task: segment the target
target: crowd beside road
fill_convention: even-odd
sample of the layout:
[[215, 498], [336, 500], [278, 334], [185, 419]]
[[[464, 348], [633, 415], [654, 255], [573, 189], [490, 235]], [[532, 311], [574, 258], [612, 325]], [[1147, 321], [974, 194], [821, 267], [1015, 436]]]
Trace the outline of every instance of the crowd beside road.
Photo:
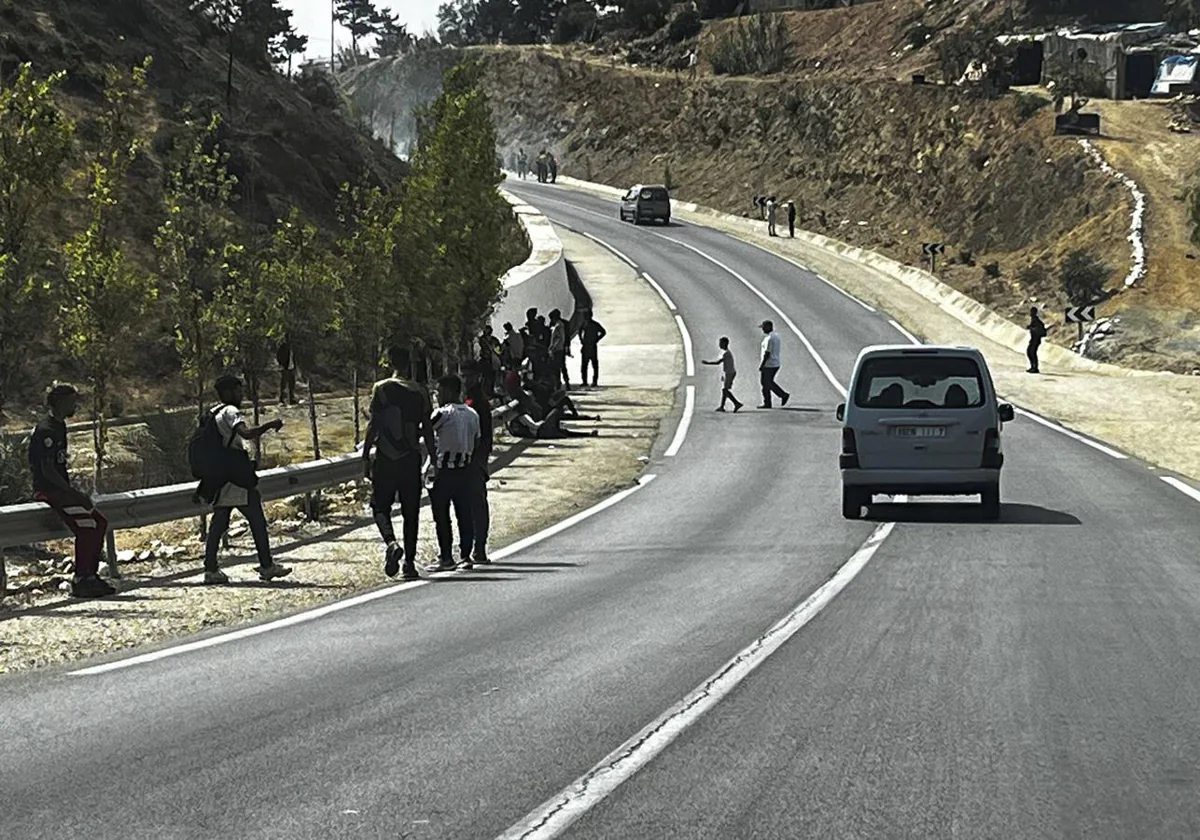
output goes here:
[[[595, 435], [563, 427], [563, 420], [585, 419], [568, 394], [571, 339], [578, 337], [582, 359], [580, 387], [599, 387], [598, 347], [607, 331], [582, 307], [570, 324], [556, 308], [544, 317], [533, 307], [519, 330], [506, 322], [504, 341], [497, 339], [489, 325], [482, 328], [470, 360], [461, 366], [462, 375], [447, 373], [436, 382], [437, 409], [427, 389], [413, 377], [413, 356], [406, 347], [392, 347], [388, 354], [393, 376], [374, 384], [362, 454], [365, 476], [372, 482], [372, 514], [385, 544], [385, 574], [411, 580], [419, 576], [415, 566], [422, 492], [427, 486], [437, 533], [439, 570], [486, 564], [489, 517], [487, 486], [493, 444], [492, 407], [494, 398], [515, 401], [519, 411], [507, 428], [514, 436], [542, 439]], [[227, 374], [215, 382], [217, 402], [202, 414], [187, 447], [188, 464], [198, 483], [194, 499], [213, 511], [205, 541], [203, 582], [216, 585], [230, 583], [219, 563], [218, 554], [234, 509], [246, 519], [255, 544], [259, 577], [266, 582], [287, 576], [293, 570], [274, 562], [256, 468], [245, 445], [283, 427], [281, 418], [251, 427], [241, 412], [245, 389], [239, 377]], [[88, 495], [72, 485], [68, 471], [67, 420], [76, 413], [80, 395], [74, 386], [58, 382], [46, 392], [47, 413], [31, 434], [27, 450], [35, 499], [51, 507], [75, 537], [74, 577], [70, 592], [77, 598], [106, 597], [116, 592], [99, 574], [109, 523]], [[295, 398], [291, 347], [280, 346], [280, 403]], [[392, 506], [399, 502], [403, 524], [403, 543], [397, 541], [392, 524]], [[452, 540], [452, 509], [459, 536], [457, 561]]]

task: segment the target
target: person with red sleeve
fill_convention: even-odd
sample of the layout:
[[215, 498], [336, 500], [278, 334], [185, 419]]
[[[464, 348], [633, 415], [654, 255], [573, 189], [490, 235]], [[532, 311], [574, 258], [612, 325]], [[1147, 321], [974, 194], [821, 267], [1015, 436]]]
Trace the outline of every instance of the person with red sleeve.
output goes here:
[[467, 398], [465, 404], [474, 409], [479, 417], [480, 437], [469, 468], [472, 472], [472, 488], [473, 556], [475, 565], [486, 565], [490, 563], [486, 549], [490, 520], [487, 484], [490, 477], [489, 464], [494, 446], [493, 421], [490, 404], [483, 385], [484, 373], [480, 364], [469, 364], [464, 369]]
[[48, 414], [33, 430], [29, 445], [29, 460], [35, 500], [49, 505], [75, 535], [75, 566], [71, 592], [75, 598], [97, 598], [112, 595], [117, 591], [108, 583], [99, 578], [98, 571], [109, 521], [95, 508], [91, 498], [71, 485], [67, 468], [68, 458], [68, 440], [66, 419], [74, 415], [78, 404], [78, 390], [69, 384], [56, 384], [47, 393]]

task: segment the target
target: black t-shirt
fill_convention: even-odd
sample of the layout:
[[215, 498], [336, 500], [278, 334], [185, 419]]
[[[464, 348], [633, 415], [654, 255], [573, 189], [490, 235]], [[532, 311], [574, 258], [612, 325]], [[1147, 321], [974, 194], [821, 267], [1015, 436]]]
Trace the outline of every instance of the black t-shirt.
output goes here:
[[69, 482], [67, 467], [68, 453], [67, 423], [48, 416], [38, 423], [31, 435], [29, 447], [29, 458], [33, 488], [36, 492], [56, 489], [46, 477], [43, 466], [46, 460], [51, 461], [51, 467], [65, 482]]
[[419, 434], [421, 425], [432, 413], [430, 402], [422, 390], [411, 382], [395, 378], [391, 378], [377, 383], [374, 387], [370, 408], [371, 417], [379, 433], [378, 446], [380, 454], [388, 458], [395, 460], [419, 453]]
[[595, 347], [606, 334], [605, 328], [594, 319], [583, 324], [580, 329], [580, 339], [583, 346], [590, 347]]

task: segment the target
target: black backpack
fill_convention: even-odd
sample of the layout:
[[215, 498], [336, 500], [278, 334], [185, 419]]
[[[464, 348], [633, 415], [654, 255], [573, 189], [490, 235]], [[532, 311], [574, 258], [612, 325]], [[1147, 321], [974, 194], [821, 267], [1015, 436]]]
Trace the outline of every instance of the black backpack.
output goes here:
[[187, 451], [188, 463], [194, 478], [203, 482], [230, 483], [249, 489], [258, 485], [254, 464], [243, 450], [233, 448], [225, 443], [216, 420], [216, 413], [221, 407], [204, 412], [189, 440]]

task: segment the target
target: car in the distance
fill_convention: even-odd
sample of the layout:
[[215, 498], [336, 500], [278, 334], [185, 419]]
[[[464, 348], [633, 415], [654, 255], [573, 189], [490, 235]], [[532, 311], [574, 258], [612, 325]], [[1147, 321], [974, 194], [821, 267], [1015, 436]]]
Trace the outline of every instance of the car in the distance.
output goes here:
[[899, 345], [867, 347], [858, 355], [846, 403], [837, 407], [837, 417], [843, 424], [840, 463], [843, 490], [842, 503], [843, 517], [858, 520], [875, 495], [980, 495], [983, 517], [996, 520], [1000, 514], [1000, 475], [1004, 459], [1001, 446], [1002, 423], [1014, 420], [1013, 406], [999, 402], [986, 361], [979, 349], [964, 347]]
[[640, 224], [645, 221], [660, 221], [664, 224], [670, 223], [671, 211], [670, 195], [667, 187], [660, 185], [638, 185], [633, 186], [621, 199], [619, 214], [622, 221], [631, 221], [635, 224]]

